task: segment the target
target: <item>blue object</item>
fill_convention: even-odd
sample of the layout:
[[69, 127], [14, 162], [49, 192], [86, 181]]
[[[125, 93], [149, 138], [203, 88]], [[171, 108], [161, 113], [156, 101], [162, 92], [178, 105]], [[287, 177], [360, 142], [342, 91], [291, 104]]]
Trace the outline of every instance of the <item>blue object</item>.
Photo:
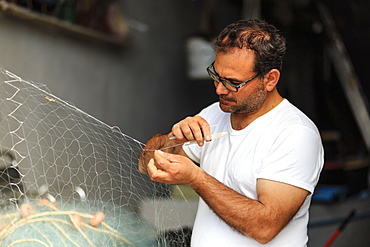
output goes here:
[[340, 185], [318, 185], [312, 197], [312, 202], [331, 202], [344, 200], [346, 198], [348, 189], [346, 186]]

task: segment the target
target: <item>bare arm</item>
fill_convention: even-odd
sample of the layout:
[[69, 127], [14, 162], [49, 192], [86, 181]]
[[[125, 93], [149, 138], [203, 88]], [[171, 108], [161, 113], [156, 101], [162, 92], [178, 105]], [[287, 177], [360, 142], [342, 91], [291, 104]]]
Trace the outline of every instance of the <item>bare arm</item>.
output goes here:
[[165, 154], [161, 152], [156, 151], [154, 157], [158, 165], [154, 166], [154, 159], [150, 160], [148, 167], [148, 171], [152, 180], [169, 184], [187, 184], [191, 186], [213, 210], [217, 215], [233, 228], [263, 244], [272, 240], [288, 223], [297, 212], [303, 203], [309, 192], [303, 189], [297, 187], [282, 183], [261, 179], [257, 180], [257, 190], [258, 200], [254, 200], [246, 197], [234, 191], [206, 173], [200, 168], [196, 166], [188, 159], [182, 156]]
[[297, 212], [302, 205], [309, 192], [305, 190], [290, 185], [269, 180], [259, 179], [257, 182], [257, 190], [258, 200], [254, 200], [246, 197], [232, 190], [204, 172], [200, 172], [200, 177], [195, 180], [190, 185], [203, 199], [212, 209], [216, 214], [232, 227], [242, 233], [254, 239], [260, 243], [265, 244], [272, 240], [289, 222]]

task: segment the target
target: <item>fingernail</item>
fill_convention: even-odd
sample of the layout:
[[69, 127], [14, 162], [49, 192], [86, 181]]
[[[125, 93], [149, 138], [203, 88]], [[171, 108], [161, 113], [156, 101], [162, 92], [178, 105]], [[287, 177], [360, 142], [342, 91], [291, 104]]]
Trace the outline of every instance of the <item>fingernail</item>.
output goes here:
[[164, 152], [160, 150], [157, 150], [155, 151], [162, 155], [164, 154]]
[[212, 140], [211, 136], [206, 136], [205, 139], [207, 141], [211, 141]]

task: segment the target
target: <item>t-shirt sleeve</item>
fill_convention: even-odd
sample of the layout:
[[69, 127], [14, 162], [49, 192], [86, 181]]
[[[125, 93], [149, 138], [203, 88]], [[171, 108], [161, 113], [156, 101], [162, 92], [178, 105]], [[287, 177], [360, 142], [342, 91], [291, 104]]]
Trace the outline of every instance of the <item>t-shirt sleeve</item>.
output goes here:
[[316, 131], [301, 125], [289, 126], [289, 130], [282, 131], [275, 139], [266, 157], [262, 161], [262, 165], [257, 175], [258, 178], [261, 178], [285, 183], [302, 188], [312, 193], [318, 181], [323, 163], [323, 151], [320, 137]]

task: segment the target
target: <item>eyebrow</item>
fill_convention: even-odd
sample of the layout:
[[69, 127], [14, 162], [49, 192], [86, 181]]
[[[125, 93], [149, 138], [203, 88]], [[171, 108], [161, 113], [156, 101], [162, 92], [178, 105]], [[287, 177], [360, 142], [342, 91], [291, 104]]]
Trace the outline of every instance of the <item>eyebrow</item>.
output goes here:
[[219, 78], [222, 79], [232, 81], [233, 82], [242, 83], [244, 82], [237, 79], [231, 78], [221, 77], [217, 72], [214, 66], [215, 65], [212, 66], [214, 71]]

